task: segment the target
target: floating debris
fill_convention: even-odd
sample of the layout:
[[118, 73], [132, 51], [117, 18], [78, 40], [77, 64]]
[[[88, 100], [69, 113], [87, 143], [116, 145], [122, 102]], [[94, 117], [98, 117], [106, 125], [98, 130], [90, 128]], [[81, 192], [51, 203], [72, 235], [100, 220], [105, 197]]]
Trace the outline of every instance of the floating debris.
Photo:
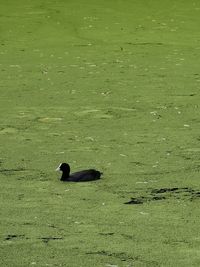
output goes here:
[[131, 198], [131, 200], [127, 202], [123, 203], [126, 204], [143, 204], [144, 202], [143, 198]]
[[138, 212], [142, 215], [148, 215], [150, 213], [142, 212]]

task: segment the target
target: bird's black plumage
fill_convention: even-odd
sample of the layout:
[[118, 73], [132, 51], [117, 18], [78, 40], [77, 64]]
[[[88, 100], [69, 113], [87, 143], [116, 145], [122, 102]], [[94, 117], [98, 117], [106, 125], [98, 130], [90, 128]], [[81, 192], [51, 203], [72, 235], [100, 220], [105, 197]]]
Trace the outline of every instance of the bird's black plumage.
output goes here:
[[91, 181], [100, 179], [101, 174], [102, 174], [101, 172], [94, 169], [83, 170], [81, 171], [70, 174], [70, 167], [68, 163], [61, 163], [57, 170], [60, 170], [62, 173], [62, 175], [60, 179], [61, 181], [72, 182], [80, 182]]

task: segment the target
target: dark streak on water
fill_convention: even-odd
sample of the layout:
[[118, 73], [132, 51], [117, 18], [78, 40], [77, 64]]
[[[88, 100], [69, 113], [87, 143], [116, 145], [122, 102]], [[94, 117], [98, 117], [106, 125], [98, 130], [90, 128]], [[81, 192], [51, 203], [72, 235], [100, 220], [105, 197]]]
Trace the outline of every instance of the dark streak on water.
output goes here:
[[43, 241], [43, 242], [48, 244], [49, 241], [56, 240], [63, 240], [63, 238], [61, 237], [40, 237], [42, 238], [37, 238], [39, 239]]
[[5, 241], [9, 241], [15, 239], [28, 239], [28, 238], [24, 236], [26, 235], [20, 235], [12, 234], [8, 234], [4, 239]]
[[123, 252], [119, 253], [121, 252], [117, 253], [113, 253], [106, 251], [103, 250], [101, 251], [88, 252], [85, 254], [90, 255], [99, 255], [111, 257], [117, 258], [121, 260], [122, 261], [128, 261], [130, 260], [135, 261], [139, 259], [138, 257], [132, 257]]
[[129, 42], [125, 44], [132, 45], [139, 45], [137, 46], [144, 45], [163, 45], [163, 43], [159, 42], [157, 42], [153, 43], [155, 42], [150, 42], [136, 43]]
[[193, 188], [184, 187], [182, 188], [175, 187], [171, 188], [165, 188], [155, 189], [151, 189], [150, 194], [150, 196], [132, 197], [130, 201], [123, 203], [126, 204], [133, 204], [137, 205], [138, 204], [142, 204], [153, 201], [166, 200], [173, 198], [178, 198], [178, 199], [182, 198], [180, 197], [189, 199], [191, 201], [200, 198], [200, 192], [199, 190], [191, 189]]

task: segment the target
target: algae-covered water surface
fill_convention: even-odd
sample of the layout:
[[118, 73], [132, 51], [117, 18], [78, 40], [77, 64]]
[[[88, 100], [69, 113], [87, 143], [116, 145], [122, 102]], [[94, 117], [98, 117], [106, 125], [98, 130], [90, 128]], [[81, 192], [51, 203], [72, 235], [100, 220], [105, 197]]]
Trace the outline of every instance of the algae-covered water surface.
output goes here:
[[[200, 48], [199, 28], [200, 24], [200, 3], [196, 1], [151, 1], [143, 0], [73, 1], [25, 0], [18, 1], [8, 0], [0, 2], [0, 131], [0, 193], [1, 197], [0, 244], [0, 266], [13, 266], [123, 267], [144, 266], [200, 266], [200, 174], [200, 134], [199, 130]], [[95, 168], [103, 172], [103, 178], [98, 181], [82, 183], [62, 183], [54, 170], [60, 162], [69, 162], [73, 171], [90, 168]]]

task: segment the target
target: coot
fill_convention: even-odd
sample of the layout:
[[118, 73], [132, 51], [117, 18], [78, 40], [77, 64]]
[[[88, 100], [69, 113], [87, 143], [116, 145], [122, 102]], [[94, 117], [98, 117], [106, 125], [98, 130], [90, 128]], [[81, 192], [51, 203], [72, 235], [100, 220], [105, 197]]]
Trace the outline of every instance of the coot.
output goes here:
[[61, 181], [74, 182], [80, 182], [91, 181], [100, 179], [101, 174], [102, 174], [101, 172], [94, 169], [84, 170], [70, 174], [70, 167], [68, 163], [61, 163], [57, 169], [55, 170], [63, 172], [62, 173], [62, 175], [60, 179]]

